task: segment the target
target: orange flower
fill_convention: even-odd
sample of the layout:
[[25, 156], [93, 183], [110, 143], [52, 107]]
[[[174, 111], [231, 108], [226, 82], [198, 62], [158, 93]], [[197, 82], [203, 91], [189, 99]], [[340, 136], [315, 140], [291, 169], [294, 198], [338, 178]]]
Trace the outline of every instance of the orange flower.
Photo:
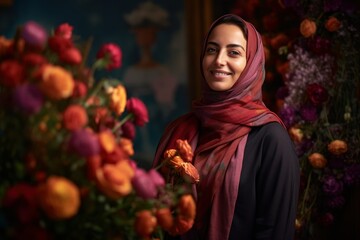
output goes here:
[[341, 23], [336, 17], [332, 16], [328, 18], [325, 24], [325, 28], [330, 32], [334, 32], [338, 30], [341, 26]]
[[104, 194], [111, 198], [116, 199], [127, 195], [132, 191], [131, 179], [134, 175], [134, 170], [127, 161], [123, 160], [115, 164], [106, 164], [101, 168], [97, 169], [96, 174], [96, 181], [99, 188]]
[[177, 151], [176, 149], [169, 149], [165, 151], [164, 154], [164, 158], [166, 159], [173, 158], [175, 155], [176, 157]]
[[107, 131], [103, 131], [98, 134], [100, 145], [103, 150], [107, 153], [110, 153], [114, 151], [116, 146], [116, 142], [115, 137], [111, 131], [109, 130], [105, 130]]
[[151, 211], [147, 210], [142, 210], [136, 213], [136, 217], [134, 225], [135, 230], [138, 235], [145, 238], [150, 236], [150, 234], [154, 232], [156, 225], [157, 227], [157, 221], [156, 217], [152, 215]]
[[127, 96], [125, 87], [123, 85], [119, 84], [116, 88], [111, 88], [109, 89], [110, 99], [110, 107], [117, 115], [121, 115], [124, 111], [126, 106]]
[[322, 154], [318, 153], [312, 153], [308, 158], [309, 161], [311, 165], [315, 168], [319, 169], [324, 168], [327, 164], [327, 160]]
[[0, 56], [2, 56], [8, 53], [10, 46], [12, 45], [13, 41], [6, 38], [4, 36], [0, 36]]
[[42, 76], [42, 80], [39, 86], [46, 96], [53, 100], [58, 100], [66, 98], [72, 95], [73, 90], [75, 84], [71, 74], [63, 68], [56, 66], [48, 65], [43, 68]]
[[181, 197], [178, 204], [178, 212], [180, 217], [187, 220], [193, 220], [195, 219], [196, 211], [196, 206], [195, 202], [193, 198], [190, 194], [186, 194]]
[[134, 154], [133, 144], [131, 140], [127, 138], [122, 137], [119, 141], [119, 145], [124, 151], [128, 156], [133, 156]]
[[160, 208], [162, 209], [158, 209], [155, 214], [157, 219], [158, 224], [165, 230], [168, 231], [172, 227], [174, 223], [174, 219], [172, 215], [171, 210], [168, 208]]
[[347, 152], [348, 148], [347, 143], [345, 141], [339, 140], [335, 140], [328, 144], [328, 151], [333, 154], [336, 155], [340, 155]]
[[193, 154], [192, 149], [187, 140], [183, 140], [179, 139], [176, 142], [177, 148], [181, 157], [183, 160], [188, 162], [192, 162], [193, 156]]
[[294, 142], [300, 143], [302, 140], [304, 135], [301, 129], [300, 129], [296, 127], [291, 127], [289, 130], [289, 134], [291, 138]]
[[169, 232], [171, 236], [172, 235], [174, 236], [177, 235], [181, 235], [185, 233], [191, 229], [194, 223], [194, 220], [184, 219], [178, 216], [177, 218], [176, 216], [175, 222], [173, 226]]
[[175, 156], [169, 160], [168, 164], [171, 168], [175, 169], [179, 169], [178, 170], [182, 168], [182, 164], [185, 163], [181, 157], [179, 156]]
[[82, 106], [75, 104], [68, 107], [67, 107], [63, 114], [63, 123], [65, 128], [72, 131], [80, 129], [86, 125], [88, 121], [88, 119], [86, 111]]
[[185, 162], [181, 164], [181, 166], [180, 171], [182, 175], [185, 179], [187, 179], [192, 183], [198, 183], [200, 181], [200, 177], [198, 171], [192, 164], [188, 162]]
[[77, 214], [78, 210], [80, 206], [80, 193], [78, 187], [74, 183], [64, 177], [50, 176], [44, 184], [40, 185], [39, 190], [39, 199], [40, 205], [45, 212], [50, 218], [55, 219], [65, 219], [70, 218]]
[[317, 27], [315, 22], [309, 19], [305, 19], [301, 22], [300, 27], [300, 33], [306, 38], [313, 36], [316, 33]]

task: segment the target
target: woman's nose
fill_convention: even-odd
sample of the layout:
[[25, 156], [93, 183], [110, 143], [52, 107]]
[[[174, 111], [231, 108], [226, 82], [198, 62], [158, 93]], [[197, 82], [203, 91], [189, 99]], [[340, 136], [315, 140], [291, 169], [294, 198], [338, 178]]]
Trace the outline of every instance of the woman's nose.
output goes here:
[[226, 61], [226, 55], [222, 52], [220, 50], [216, 57], [215, 62], [217, 65], [224, 65]]

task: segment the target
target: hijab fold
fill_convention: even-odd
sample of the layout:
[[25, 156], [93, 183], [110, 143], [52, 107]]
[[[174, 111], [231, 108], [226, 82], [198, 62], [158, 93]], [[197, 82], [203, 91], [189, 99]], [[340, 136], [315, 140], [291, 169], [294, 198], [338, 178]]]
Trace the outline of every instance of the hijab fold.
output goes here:
[[276, 121], [282, 124], [281, 120], [265, 106], [262, 100], [262, 86], [264, 79], [264, 52], [261, 37], [252, 24], [245, 21], [237, 16], [228, 14], [221, 17], [213, 23], [205, 40], [201, 58], [201, 62], [204, 55], [207, 40], [212, 30], [226, 17], [232, 16], [245, 23], [248, 30], [247, 47], [247, 64], [240, 77], [231, 89], [222, 92], [211, 90], [203, 78], [202, 100], [194, 101], [191, 112], [179, 118], [168, 126], [159, 144], [155, 157], [154, 166], [160, 164], [162, 154], [166, 149], [173, 148], [177, 139], [187, 139], [194, 150], [194, 165], [200, 173], [200, 181], [196, 187], [197, 213], [194, 226], [189, 235], [195, 233], [201, 239], [217, 240], [222, 239], [228, 239], [232, 222], [238, 190], [247, 137], [252, 127]]

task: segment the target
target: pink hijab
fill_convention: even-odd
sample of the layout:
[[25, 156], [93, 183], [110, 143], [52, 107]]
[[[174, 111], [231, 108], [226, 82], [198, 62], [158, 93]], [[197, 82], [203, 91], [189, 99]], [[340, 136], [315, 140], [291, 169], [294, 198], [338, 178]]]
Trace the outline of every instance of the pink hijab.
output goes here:
[[167, 128], [159, 144], [155, 157], [154, 166], [159, 164], [162, 154], [166, 149], [173, 148], [177, 139], [188, 139], [194, 150], [194, 164], [200, 174], [200, 181], [197, 185], [194, 195], [197, 199], [197, 212], [195, 224], [190, 234], [195, 234], [201, 239], [215, 240], [220, 239], [228, 239], [233, 218], [241, 173], [244, 154], [248, 134], [253, 126], [259, 126], [271, 122], [278, 122], [282, 124], [281, 120], [265, 106], [262, 100], [262, 86], [264, 78], [264, 52], [260, 34], [256, 30], [253, 25], [235, 15], [227, 14], [216, 20], [212, 25], [205, 40], [201, 58], [202, 62], [207, 41], [212, 30], [218, 25], [223, 23], [224, 19], [234, 19], [225, 23], [238, 25], [235, 21], [241, 21], [246, 27], [248, 32], [247, 43], [247, 64], [240, 77], [231, 89], [222, 92], [210, 90], [204, 78], [202, 85], [202, 99], [193, 103], [193, 111], [172, 122]]

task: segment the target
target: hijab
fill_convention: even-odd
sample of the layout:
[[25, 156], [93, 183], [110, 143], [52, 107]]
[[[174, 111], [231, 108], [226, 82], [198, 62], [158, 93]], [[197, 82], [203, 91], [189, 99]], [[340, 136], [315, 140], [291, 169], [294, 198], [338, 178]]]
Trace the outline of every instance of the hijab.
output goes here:
[[[162, 154], [166, 149], [174, 148], [176, 139], [186, 139], [195, 150], [193, 163], [200, 175], [200, 181], [196, 186], [195, 196], [197, 201], [197, 213], [195, 223], [191, 233], [195, 232], [199, 238], [212, 240], [221, 239], [228, 239], [234, 214], [247, 137], [252, 127], [263, 125], [270, 122], [278, 122], [282, 124], [281, 120], [265, 106], [262, 100], [262, 86], [265, 75], [264, 65], [265, 65], [264, 51], [260, 35], [252, 24], [235, 15], [227, 14], [214, 21], [205, 39], [200, 60], [200, 64], [203, 76], [202, 83], [202, 96], [200, 100], [193, 102], [192, 111], [177, 119], [168, 126], [159, 144], [155, 157], [154, 166], [160, 163]], [[201, 63], [204, 56], [208, 38], [215, 27], [222, 23], [226, 20], [226, 24], [233, 24], [240, 27], [236, 21], [241, 21], [247, 29], [247, 50], [246, 55], [247, 63], [238, 80], [228, 91], [214, 91], [206, 84]]]

